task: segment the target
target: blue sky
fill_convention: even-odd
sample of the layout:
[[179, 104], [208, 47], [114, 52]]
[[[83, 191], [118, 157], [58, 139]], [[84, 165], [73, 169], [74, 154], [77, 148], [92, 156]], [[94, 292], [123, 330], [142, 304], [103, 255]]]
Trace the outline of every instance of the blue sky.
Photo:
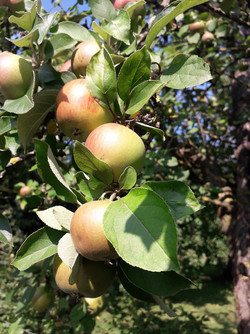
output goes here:
[[[45, 10], [50, 13], [54, 12], [55, 11], [59, 9], [53, 9], [54, 5], [51, 2], [51, 0], [42, 0], [42, 5]], [[74, 4], [77, 1], [62, 0], [61, 2], [61, 6], [65, 9], [66, 9]], [[86, 9], [86, 4], [82, 6], [79, 6], [80, 9]]]

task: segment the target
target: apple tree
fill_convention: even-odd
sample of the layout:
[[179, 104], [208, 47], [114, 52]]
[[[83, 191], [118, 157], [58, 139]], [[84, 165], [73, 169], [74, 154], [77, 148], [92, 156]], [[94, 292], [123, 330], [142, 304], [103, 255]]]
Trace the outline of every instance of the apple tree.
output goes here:
[[[28, 167], [29, 173], [18, 175], [18, 183], [14, 186], [21, 208], [36, 217], [37, 221], [15, 248], [15, 256], [11, 264], [20, 271], [28, 271], [35, 267], [42, 272], [45, 268], [53, 273], [52, 283], [48, 283], [52, 290], [61, 289], [62, 293], [73, 293], [87, 297], [99, 297], [113, 284], [114, 276], [133, 297], [158, 304], [173, 318], [177, 315], [161, 300], [193, 286], [192, 281], [181, 273], [177, 247], [178, 243], [177, 222], [182, 219], [192, 219], [194, 213], [204, 209], [183, 177], [169, 177], [166, 172], [157, 179], [155, 172], [146, 172], [154, 157], [161, 151], [163, 160], [172, 150], [180, 160], [180, 152], [175, 147], [173, 130], [178, 136], [182, 134], [190, 141], [197, 128], [189, 123], [182, 133], [172, 122], [181, 115], [184, 127], [186, 114], [185, 108], [192, 109], [190, 94], [196, 89], [205, 91], [203, 84], [212, 80], [209, 66], [208, 49], [214, 41], [213, 28], [216, 22], [208, 15], [201, 25], [193, 30], [185, 21], [195, 6], [205, 6], [206, 0], [184, 0], [147, 3], [143, 0], [131, 1], [90, 0], [86, 11], [79, 12], [76, 2], [67, 13], [63, 10], [49, 15], [38, 0], [26, 2], [21, 10], [13, 10], [5, 3], [1, 4], [2, 36], [4, 40], [0, 61], [1, 76], [0, 80], [1, 102], [0, 134], [1, 178], [8, 178], [8, 173], [17, 173], [16, 166]], [[1, 214], [0, 240], [7, 244], [12, 244], [14, 239], [7, 217]], [[25, 296], [22, 300], [23, 308], [35, 299], [35, 279], [31, 286], [25, 286]], [[205, 123], [200, 120], [196, 113], [199, 128], [203, 129]], [[202, 131], [202, 140], [198, 139], [196, 147], [206, 140]], [[196, 45], [199, 41], [204, 46], [196, 52]], [[166, 41], [170, 44], [165, 51]], [[180, 44], [172, 45], [179, 39]], [[93, 245], [96, 241], [97, 251]]]

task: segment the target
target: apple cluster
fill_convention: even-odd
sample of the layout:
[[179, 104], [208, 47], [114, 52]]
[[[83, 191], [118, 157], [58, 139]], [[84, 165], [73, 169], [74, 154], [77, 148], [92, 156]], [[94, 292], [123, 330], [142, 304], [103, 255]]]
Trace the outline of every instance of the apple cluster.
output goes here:
[[198, 33], [202, 34], [202, 38], [201, 39], [204, 44], [210, 44], [214, 38], [214, 37], [213, 33], [209, 32], [210, 31], [205, 31], [205, 30], [209, 25], [211, 21], [212, 20], [210, 20], [206, 22], [202, 21], [197, 21], [193, 23], [190, 24], [189, 27], [190, 32], [194, 33]]
[[[87, 67], [92, 57], [101, 50], [101, 45], [95, 40], [81, 42], [74, 50], [70, 59], [58, 71], [72, 71], [77, 78], [65, 84], [59, 92], [57, 98], [56, 120], [59, 127], [63, 133], [71, 139], [85, 142], [85, 146], [95, 157], [109, 165], [112, 171], [114, 183], [118, 182], [121, 175], [128, 166], [132, 166], [138, 174], [142, 168], [144, 163], [145, 149], [143, 141], [134, 131], [123, 125], [116, 123], [112, 111], [104, 108], [91, 96], [87, 86], [85, 77]], [[73, 243], [80, 256], [76, 272], [74, 274], [74, 283], [70, 284], [72, 272], [69, 266], [63, 262], [57, 254], [54, 259], [53, 272], [57, 286], [66, 293], [79, 293], [86, 297], [94, 298], [103, 294], [113, 282], [116, 274], [116, 267], [113, 260], [119, 256], [114, 248], [105, 235], [103, 225], [103, 217], [106, 209], [112, 202], [108, 200], [96, 200], [84, 204], [75, 211], [71, 221], [70, 232]], [[130, 1], [113, 1], [114, 7], [119, 10]]]

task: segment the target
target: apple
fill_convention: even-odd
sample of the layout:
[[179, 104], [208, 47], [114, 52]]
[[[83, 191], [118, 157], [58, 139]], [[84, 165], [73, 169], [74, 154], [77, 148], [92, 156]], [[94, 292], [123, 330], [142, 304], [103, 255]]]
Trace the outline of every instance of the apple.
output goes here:
[[32, 298], [31, 303], [34, 309], [39, 312], [45, 312], [49, 306], [53, 303], [54, 299], [54, 294], [52, 290], [45, 286], [41, 286], [37, 288]]
[[64, 263], [56, 253], [53, 264], [53, 272], [57, 286], [66, 293], [79, 293], [86, 297], [94, 298], [98, 297], [104, 293], [110, 286], [112, 284], [116, 274], [116, 269], [115, 265], [111, 265], [104, 262], [91, 261], [80, 256], [80, 261], [78, 269], [76, 276], [76, 281], [72, 286], [69, 282], [69, 278], [71, 273], [70, 267]]
[[108, 123], [100, 126], [90, 133], [85, 143], [85, 145], [98, 159], [103, 161], [111, 167], [114, 181], [117, 182], [126, 167], [131, 166], [135, 169], [137, 173], [142, 169], [145, 156], [145, 147], [143, 142], [137, 134], [129, 128], [119, 124], [113, 123]]
[[206, 44], [212, 43], [211, 42], [214, 38], [214, 37], [213, 33], [209, 32], [205, 32], [202, 36], [202, 42]]
[[103, 224], [103, 218], [106, 208], [113, 202], [106, 200], [100, 200], [85, 203], [76, 210], [72, 218], [70, 227], [70, 231], [73, 243], [78, 252], [84, 257], [90, 260], [95, 261], [105, 261], [117, 258], [118, 256], [113, 246], [107, 239], [104, 233]]
[[115, 8], [116, 9], [120, 9], [124, 8], [127, 3], [133, 2], [137, 2], [140, 0], [113, 0], [113, 4]]
[[203, 21], [198, 21], [196, 22], [195, 22], [189, 25], [189, 30], [194, 33], [197, 32], [202, 33], [204, 29], [205, 24], [204, 23]]
[[30, 187], [26, 185], [26, 186], [21, 187], [19, 191], [19, 194], [23, 197], [28, 196], [31, 192], [32, 191]]
[[1, 72], [0, 81], [0, 90], [6, 99], [16, 99], [24, 95], [27, 91], [30, 85], [32, 77], [32, 64], [28, 61], [21, 57], [15, 54], [8, 52], [4, 52], [0, 54], [0, 74]]
[[12, 12], [13, 11], [24, 11], [25, 7], [24, 4], [24, 0], [0, 0], [0, 6], [5, 6], [10, 8]]
[[60, 67], [59, 72], [67, 71], [71, 72], [72, 71], [71, 66], [71, 59], [68, 60]]
[[84, 79], [75, 79], [65, 84], [57, 95], [57, 104], [56, 117], [58, 125], [62, 132], [71, 139], [80, 141], [84, 141], [91, 132], [97, 127], [102, 124], [114, 121], [112, 113], [109, 110], [105, 109], [98, 104], [91, 95], [87, 87], [86, 80]]
[[73, 52], [71, 60], [73, 74], [74, 73], [77, 77], [86, 76], [86, 70], [89, 63], [93, 55], [100, 51], [100, 47], [98, 43], [94, 40], [90, 40], [88, 41], [84, 41], [77, 45], [77, 46]]
[[98, 312], [102, 309], [104, 304], [104, 300], [103, 296], [100, 296], [96, 298], [84, 298], [85, 301], [88, 305], [88, 309], [92, 312], [90, 313], [94, 314]]

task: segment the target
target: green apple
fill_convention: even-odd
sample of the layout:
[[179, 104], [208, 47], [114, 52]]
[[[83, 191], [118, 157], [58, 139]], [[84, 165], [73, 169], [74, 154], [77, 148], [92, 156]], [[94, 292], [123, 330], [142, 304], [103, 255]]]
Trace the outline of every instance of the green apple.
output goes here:
[[55, 297], [53, 291], [49, 288], [45, 286], [41, 286], [37, 288], [34, 295], [33, 295], [31, 303], [34, 309], [39, 312], [46, 312], [46, 311], [48, 308], [53, 302]]
[[115, 265], [111, 265], [104, 262], [91, 261], [82, 257], [81, 256], [80, 261], [76, 276], [76, 282], [72, 286], [69, 282], [69, 278], [71, 273], [71, 268], [64, 263], [57, 254], [54, 259], [53, 266], [53, 272], [57, 286], [60, 289], [66, 293], [79, 293], [86, 297], [95, 298], [105, 293], [110, 286], [112, 284], [116, 274], [116, 269]]
[[23, 96], [27, 91], [31, 83], [32, 75], [32, 63], [19, 56], [9, 52], [4, 52], [0, 54], [0, 74], [1, 72], [0, 81], [0, 90], [6, 99], [16, 99]]
[[85, 143], [85, 145], [98, 159], [103, 161], [111, 167], [114, 180], [116, 183], [126, 167], [131, 166], [138, 172], [142, 169], [145, 156], [145, 147], [141, 138], [132, 130], [122, 125], [114, 123], [108, 123], [100, 126], [90, 133]]
[[100, 51], [100, 47], [98, 43], [94, 40], [88, 40], [90, 41], [86, 41], [82, 42], [78, 45], [77, 46], [73, 52], [71, 60], [73, 74], [74, 72], [77, 77], [86, 76], [86, 70], [89, 63], [93, 55]]

